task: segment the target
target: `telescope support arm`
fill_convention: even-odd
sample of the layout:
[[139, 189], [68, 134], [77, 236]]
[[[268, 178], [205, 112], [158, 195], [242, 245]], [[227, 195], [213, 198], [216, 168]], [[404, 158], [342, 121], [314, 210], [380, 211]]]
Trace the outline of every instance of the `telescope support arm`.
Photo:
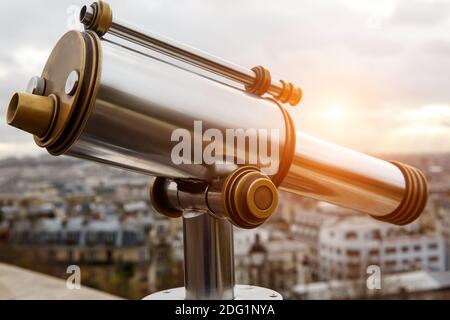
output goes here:
[[278, 205], [278, 190], [270, 178], [262, 173], [257, 167], [249, 166], [244, 166], [235, 170], [225, 180], [217, 180], [211, 183], [196, 182], [180, 180], [172, 180], [165, 178], [155, 178], [150, 189], [150, 197], [155, 210], [171, 218], [182, 217], [184, 210], [195, 210], [209, 212], [218, 218], [226, 218], [237, 227], [248, 229], [253, 229], [263, 224], [275, 211]]

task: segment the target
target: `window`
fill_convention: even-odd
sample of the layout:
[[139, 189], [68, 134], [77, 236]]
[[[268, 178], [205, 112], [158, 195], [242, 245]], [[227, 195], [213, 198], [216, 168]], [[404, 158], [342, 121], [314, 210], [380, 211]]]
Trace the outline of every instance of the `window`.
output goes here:
[[109, 263], [112, 263], [113, 259], [113, 254], [112, 250], [107, 250], [106, 254], [106, 258]]
[[390, 248], [386, 248], [385, 251], [386, 254], [392, 254], [396, 253], [396, 248], [394, 247], [388, 247]]
[[349, 262], [348, 264], [347, 262], [347, 268], [352, 270], [353, 272], [356, 269], [360, 269], [361, 267], [362, 266], [358, 263], [353, 263]]
[[67, 253], [67, 258], [69, 262], [73, 261], [74, 259], [74, 255], [72, 250], [68, 250]]
[[143, 263], [144, 261], [145, 263], [146, 258], [145, 251], [141, 250], [139, 252], [139, 262]]
[[388, 260], [390, 261], [386, 261], [386, 266], [388, 267], [392, 267], [396, 266], [396, 263], [398, 263], [394, 260]]
[[372, 233], [372, 238], [375, 240], [381, 240], [382, 236], [381, 238], [381, 234], [380, 230], [374, 230]]
[[87, 260], [87, 261], [91, 262], [95, 262], [96, 258], [96, 252], [94, 251], [88, 251], [86, 256]]
[[92, 246], [96, 244], [96, 239], [97, 241], [96, 234], [93, 232], [88, 232], [86, 236], [86, 241], [87, 245]]
[[66, 238], [66, 243], [69, 245], [74, 245], [78, 244], [80, 237], [80, 232], [75, 231], [71, 231], [67, 233]]
[[409, 247], [407, 246], [403, 246], [402, 248], [402, 252], [407, 253], [405, 252], [409, 252]]
[[414, 251], [420, 251], [421, 249], [421, 245], [414, 245]]
[[437, 262], [439, 260], [437, 256], [432, 256], [430, 257], [429, 257], [428, 261], [431, 262]]
[[352, 240], [357, 239], [357, 233], [355, 232], [347, 232], [345, 236], [346, 240]]
[[436, 243], [430, 243], [428, 246], [429, 249], [436, 250], [438, 248], [438, 244]]
[[358, 257], [360, 256], [360, 252], [357, 250], [349, 250], [351, 249], [347, 250], [347, 256], [352, 257]]

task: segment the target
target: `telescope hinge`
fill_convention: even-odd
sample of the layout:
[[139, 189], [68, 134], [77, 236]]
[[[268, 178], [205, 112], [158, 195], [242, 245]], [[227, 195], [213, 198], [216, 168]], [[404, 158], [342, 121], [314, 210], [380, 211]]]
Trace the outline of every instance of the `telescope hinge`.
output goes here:
[[257, 167], [249, 166], [243, 166], [234, 171], [225, 179], [208, 184], [186, 181], [172, 180], [165, 178], [155, 178], [150, 191], [152, 204], [157, 211], [171, 218], [181, 217], [184, 211], [191, 210], [208, 212], [219, 218], [226, 218], [236, 226], [247, 229], [256, 228], [265, 222], [275, 211], [278, 205], [278, 190], [270, 178], [262, 173]]

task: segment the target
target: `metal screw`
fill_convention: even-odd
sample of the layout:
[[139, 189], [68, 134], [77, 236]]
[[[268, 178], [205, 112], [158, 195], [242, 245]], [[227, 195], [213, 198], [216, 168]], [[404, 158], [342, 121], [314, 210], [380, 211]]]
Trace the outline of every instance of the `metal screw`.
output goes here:
[[78, 86], [79, 80], [79, 75], [78, 71], [75, 70], [71, 72], [67, 78], [65, 86], [65, 93], [68, 95], [72, 95], [75, 93]]
[[36, 95], [40, 95], [40, 96], [44, 95], [46, 82], [45, 84], [45, 79], [41, 78], [42, 77], [35, 76], [30, 79], [27, 85], [26, 92], [32, 94]]
[[277, 294], [273, 293], [268, 297], [272, 298], [276, 298], [279, 296]]
[[165, 294], [168, 294], [172, 291], [169, 290], [167, 290], [162, 292]]

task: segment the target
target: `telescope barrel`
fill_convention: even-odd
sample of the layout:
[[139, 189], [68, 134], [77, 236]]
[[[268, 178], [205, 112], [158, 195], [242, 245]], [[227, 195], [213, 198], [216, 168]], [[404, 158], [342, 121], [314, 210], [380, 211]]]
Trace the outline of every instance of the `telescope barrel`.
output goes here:
[[[208, 198], [209, 205], [221, 209], [225, 192], [231, 203], [238, 198], [245, 198], [244, 189], [248, 191], [246, 202], [251, 203], [250, 210], [260, 220], [249, 224], [243, 220], [243, 226], [255, 226], [269, 217], [277, 202], [276, 188], [363, 212], [383, 221], [401, 225], [415, 220], [423, 210], [427, 199], [427, 187], [425, 178], [419, 170], [400, 163], [385, 161], [319, 140], [295, 130], [287, 111], [274, 99], [259, 97], [185, 70], [131, 46], [101, 38], [92, 31], [80, 32], [70, 31], [58, 42], [48, 60], [41, 77], [32, 83], [40, 84], [39, 88], [30, 88], [29, 94], [15, 94], [8, 107], [7, 120], [9, 124], [33, 134], [36, 143], [54, 155], [69, 155], [115, 166], [153, 176], [172, 180], [214, 185], [209, 195], [196, 194], [190, 199], [190, 192], [169, 197], [176, 207], [179, 200], [193, 205]], [[116, 24], [110, 23], [110, 30], [130, 34]], [[217, 182], [224, 181], [225, 187], [216, 189]], [[137, 33], [136, 39], [145, 37], [142, 33]], [[206, 158], [208, 148], [212, 159]], [[254, 166], [263, 173], [254, 172]]]
[[344, 207], [348, 207], [377, 216], [384, 216], [392, 212], [398, 207], [404, 196], [406, 185], [404, 176], [398, 167], [391, 163], [345, 148], [326, 142], [305, 134], [298, 133], [296, 151], [289, 173], [281, 185], [281, 189], [304, 196], [332, 203]]
[[[203, 159], [203, 133], [210, 129], [218, 129], [226, 138], [226, 130], [231, 131], [253, 129], [276, 130], [280, 132], [279, 139], [267, 142], [277, 149], [284, 144], [284, 121], [279, 109], [273, 102], [262, 99], [256, 99], [242, 92], [154, 59], [107, 41], [102, 41], [102, 73], [97, 95], [93, 108], [83, 130], [74, 144], [67, 150], [67, 154], [122, 167], [152, 176], [209, 181], [226, 176], [237, 167], [233, 160], [223, 164], [218, 163], [204, 164]], [[189, 140], [189, 154], [185, 154], [183, 163], [173, 161], [173, 149], [177, 142], [172, 138], [177, 129], [185, 130]], [[241, 152], [247, 153], [244, 145], [238, 152], [237, 145], [231, 150], [228, 155], [236, 155]], [[256, 130], [248, 133], [249, 139], [259, 139]], [[54, 154], [60, 154], [56, 145], [48, 150]]]
[[[285, 145], [285, 124], [278, 107], [272, 102], [262, 99], [256, 99], [241, 92], [139, 54], [109, 42], [103, 41], [103, 65], [102, 78], [95, 105], [83, 131], [67, 154], [130, 169], [153, 176], [211, 181], [219, 177], [225, 177], [237, 167], [234, 163], [204, 165], [187, 160], [185, 164], [176, 164], [171, 159], [174, 142], [170, 139], [172, 132], [178, 128], [188, 129], [192, 137], [213, 128], [218, 129], [226, 136], [226, 130], [252, 129], [279, 130], [280, 134], [278, 141], [270, 141], [276, 149]], [[282, 190], [364, 212], [379, 217], [386, 216], [398, 208], [405, 194], [405, 178], [399, 168], [393, 164], [315, 138], [298, 132], [295, 156], [288, 174], [281, 186]], [[195, 132], [194, 121], [202, 120], [202, 132]], [[166, 94], [177, 88], [176, 95]], [[238, 154], [238, 150], [233, 150], [232, 155]], [[271, 165], [279, 166], [278, 162]]]

